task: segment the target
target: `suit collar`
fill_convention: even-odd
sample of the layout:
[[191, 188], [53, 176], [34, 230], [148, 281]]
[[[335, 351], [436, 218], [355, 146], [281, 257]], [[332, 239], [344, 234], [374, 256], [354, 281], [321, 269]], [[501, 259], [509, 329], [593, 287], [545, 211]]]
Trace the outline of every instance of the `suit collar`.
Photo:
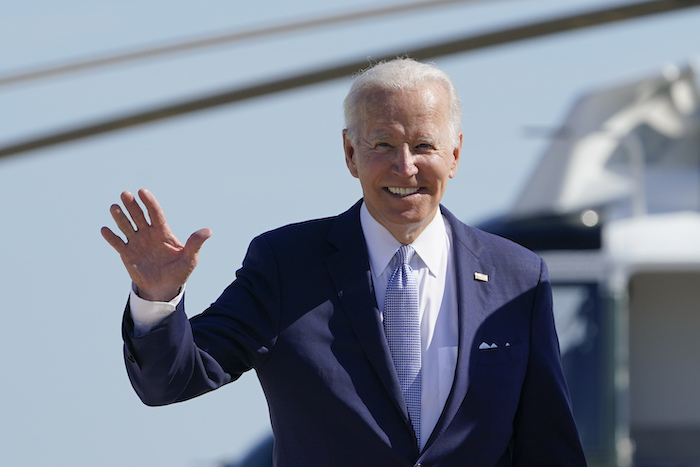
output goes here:
[[[384, 273], [397, 251], [402, 245], [387, 229], [371, 216], [365, 204], [360, 207], [360, 218], [362, 230], [366, 241], [372, 272], [375, 279]], [[432, 275], [436, 275], [444, 252], [446, 234], [445, 220], [439, 213], [426, 227], [424, 231], [411, 243], [416, 253], [416, 262], [420, 257], [420, 262], [427, 267]]]

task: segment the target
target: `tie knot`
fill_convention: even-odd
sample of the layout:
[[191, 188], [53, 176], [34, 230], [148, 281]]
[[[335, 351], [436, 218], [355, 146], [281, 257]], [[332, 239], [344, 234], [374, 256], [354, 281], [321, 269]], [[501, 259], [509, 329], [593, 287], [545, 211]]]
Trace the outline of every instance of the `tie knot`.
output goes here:
[[399, 264], [408, 265], [413, 256], [415, 252], [412, 246], [408, 245], [402, 245], [397, 252], [396, 255]]

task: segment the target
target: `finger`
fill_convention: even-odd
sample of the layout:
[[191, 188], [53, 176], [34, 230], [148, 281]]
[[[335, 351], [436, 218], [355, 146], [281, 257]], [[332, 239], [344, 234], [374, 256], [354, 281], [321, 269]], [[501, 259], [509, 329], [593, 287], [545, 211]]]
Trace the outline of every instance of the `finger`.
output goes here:
[[193, 257], [197, 255], [203, 244], [206, 240], [212, 236], [212, 232], [209, 228], [205, 228], [197, 231], [192, 234], [187, 240], [184, 248], [185, 252], [188, 256]]
[[126, 244], [120, 237], [112, 232], [112, 230], [107, 227], [101, 227], [101, 233], [103, 237], [117, 252], [121, 254]]
[[163, 211], [155, 196], [149, 190], [141, 188], [138, 192], [139, 196], [146, 208], [152, 225], [157, 226], [162, 226], [167, 225], [166, 219]]
[[125, 235], [128, 239], [135, 233], [135, 229], [131, 222], [118, 204], [113, 204], [110, 208], [110, 213], [115, 222], [117, 226]]
[[142, 209], [139, 205], [134, 196], [129, 191], [124, 191], [121, 196], [121, 199], [125, 207], [129, 213], [135, 225], [137, 230], [144, 229], [149, 225], [147, 220]]

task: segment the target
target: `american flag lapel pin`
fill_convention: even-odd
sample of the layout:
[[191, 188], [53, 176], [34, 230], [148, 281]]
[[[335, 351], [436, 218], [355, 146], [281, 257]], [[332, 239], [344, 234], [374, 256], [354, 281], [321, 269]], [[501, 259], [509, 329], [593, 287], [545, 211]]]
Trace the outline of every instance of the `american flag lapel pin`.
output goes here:
[[488, 275], [480, 272], [474, 272], [474, 279], [478, 281], [487, 282], [488, 282], [489, 278]]

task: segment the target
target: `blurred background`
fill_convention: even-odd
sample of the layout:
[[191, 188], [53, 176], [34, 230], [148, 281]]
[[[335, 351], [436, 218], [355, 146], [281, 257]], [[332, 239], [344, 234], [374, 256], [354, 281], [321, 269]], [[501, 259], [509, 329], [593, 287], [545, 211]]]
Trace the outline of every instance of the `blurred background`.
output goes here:
[[[361, 196], [360, 188], [345, 167], [341, 142], [342, 101], [352, 80], [346, 76], [27, 151], [17, 144], [186, 101], [324, 69], [415, 51], [427, 46], [598, 10], [635, 6], [639, 2], [534, 0], [399, 2], [387, 0], [137, 2], [27, 0], [0, 7], [0, 294], [3, 299], [3, 336], [0, 340], [0, 455], [3, 465], [138, 466], [211, 467], [237, 460], [270, 432], [266, 404], [254, 374], [198, 399], [162, 408], [145, 408], [132, 391], [122, 363], [120, 322], [130, 283], [118, 257], [98, 233], [101, 226], [114, 226], [108, 211], [122, 191], [147, 187], [157, 196], [180, 240], [203, 226], [214, 230], [188, 286], [187, 305], [190, 315], [208, 306], [232, 279], [253, 236], [279, 225], [343, 212]], [[452, 76], [463, 100], [465, 138], [460, 169], [443, 202], [460, 219], [509, 236], [543, 253], [560, 287], [558, 323], [574, 403], [590, 457], [601, 465], [700, 465], [700, 399], [697, 391], [698, 267], [698, 184], [697, 81], [691, 68], [700, 47], [700, 8], [688, 8], [433, 57], [434, 62]], [[66, 73], [38, 76], [37, 70], [233, 34], [238, 39]], [[581, 139], [605, 126], [616, 133], [590, 153], [601, 157], [580, 157]], [[660, 140], [639, 121], [661, 121], [647, 126], [667, 137], [653, 154], [662, 172], [634, 171], [649, 162], [649, 147]], [[658, 97], [676, 110], [643, 105]], [[654, 249], [665, 242], [676, 246], [671, 253]], [[640, 2], [650, 4], [690, 4], [699, 2]], [[666, 284], [662, 294], [652, 293], [658, 283]], [[579, 173], [586, 182], [572, 191]]]

